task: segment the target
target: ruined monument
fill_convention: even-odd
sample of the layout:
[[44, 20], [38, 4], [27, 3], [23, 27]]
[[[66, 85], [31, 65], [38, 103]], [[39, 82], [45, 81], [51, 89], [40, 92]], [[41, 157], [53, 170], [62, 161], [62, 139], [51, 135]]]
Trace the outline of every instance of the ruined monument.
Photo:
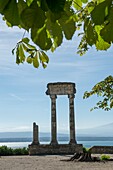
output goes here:
[[[50, 83], [47, 85], [47, 89], [46, 94], [49, 95], [50, 95], [51, 103], [51, 140], [50, 144], [41, 144], [39, 143], [38, 134], [38, 127], [35, 122], [33, 125], [33, 141], [31, 145], [29, 145], [29, 154], [31, 155], [50, 154], [73, 154], [76, 152], [78, 153], [83, 151], [82, 146], [81, 144], [77, 144], [75, 134], [75, 127], [74, 108], [74, 99], [76, 91], [75, 87], [75, 83], [65, 82], [59, 82], [55, 83]], [[57, 137], [57, 129], [56, 110], [56, 103], [57, 95], [67, 95], [69, 99], [69, 116], [70, 134], [70, 139], [69, 144], [58, 144]]]

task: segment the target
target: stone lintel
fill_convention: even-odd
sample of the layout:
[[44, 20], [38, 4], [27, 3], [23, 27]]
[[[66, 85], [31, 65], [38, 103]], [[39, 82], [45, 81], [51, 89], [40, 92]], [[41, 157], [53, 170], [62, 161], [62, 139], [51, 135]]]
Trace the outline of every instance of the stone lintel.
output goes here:
[[72, 95], [76, 93], [75, 83], [69, 82], [57, 82], [55, 83], [48, 83], [47, 85], [47, 89], [46, 94], [49, 95], [55, 95], [53, 94], [58, 95], [67, 95], [71, 94], [69, 95], [73, 94]]
[[75, 95], [73, 94], [69, 94], [68, 97], [70, 99], [74, 99], [75, 97]]

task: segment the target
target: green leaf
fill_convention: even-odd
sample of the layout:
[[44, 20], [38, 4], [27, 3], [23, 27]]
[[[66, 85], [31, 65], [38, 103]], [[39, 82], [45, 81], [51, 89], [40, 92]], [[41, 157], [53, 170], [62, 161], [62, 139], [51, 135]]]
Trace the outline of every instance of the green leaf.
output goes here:
[[25, 57], [23, 49], [23, 45], [21, 44], [19, 44], [19, 49], [18, 47], [19, 54], [18, 54], [20, 61], [20, 63], [23, 63], [25, 61]]
[[95, 4], [94, 6], [94, 2], [93, 4], [92, 2], [88, 4], [86, 8], [86, 9], [91, 16], [91, 12], [93, 11]]
[[95, 24], [96, 25], [100, 25], [104, 23], [105, 19], [108, 14], [108, 9], [111, 4], [111, 0], [108, 0], [104, 1], [95, 7], [93, 11], [91, 12], [91, 16], [93, 21]]
[[26, 62], [27, 60], [27, 63], [31, 64], [33, 62], [33, 58], [30, 56], [32, 55], [28, 56]]
[[11, 0], [0, 0], [0, 12], [2, 15], [6, 7], [10, 1]]
[[95, 31], [94, 27], [91, 23], [90, 20], [89, 23], [88, 21], [86, 25], [85, 23], [85, 30], [87, 43], [91, 46], [96, 43], [97, 37], [97, 33]]
[[27, 38], [23, 38], [22, 41], [23, 42], [27, 44], [28, 44], [30, 40], [28, 39], [30, 38], [25, 37]]
[[33, 65], [36, 69], [37, 68], [39, 67], [39, 63], [37, 53], [36, 54], [34, 58], [33, 56]]
[[10, 2], [9, 2], [4, 10], [4, 15], [6, 20], [11, 23], [12, 26], [18, 26], [20, 22], [19, 17], [18, 7], [16, 1], [17, 0], [10, 0]]
[[41, 62], [45, 62], [48, 63], [49, 61], [49, 59], [47, 55], [46, 55], [42, 50], [40, 54], [39, 52], [39, 57]]
[[42, 63], [43, 68], [45, 69], [47, 66], [45, 63]]
[[48, 19], [49, 18], [51, 21], [51, 22], [55, 23], [57, 19], [58, 20], [61, 16], [61, 13], [54, 13], [50, 11], [49, 10], [46, 14]]
[[35, 51], [37, 51], [35, 46], [33, 46], [27, 43], [28, 44], [24, 43], [23, 44], [23, 49], [30, 54], [31, 54]]
[[99, 0], [95, 3], [97, 3], [97, 5], [107, 0]]
[[47, 35], [46, 28], [44, 27], [38, 30], [36, 30], [32, 29], [31, 32], [31, 37], [34, 43], [38, 45], [42, 50], [49, 50], [51, 48], [52, 44], [50, 37], [49, 39]]
[[113, 42], [113, 28], [112, 30], [113, 23], [110, 23], [104, 27], [101, 31], [100, 34], [105, 41], [109, 43]]
[[51, 0], [46, 0], [48, 6], [50, 10], [54, 13], [60, 12], [63, 11], [66, 0], [53, 0], [55, 1]]
[[45, 19], [45, 14], [43, 10], [39, 7], [38, 7], [37, 3], [33, 3], [32, 5], [24, 10], [23, 11], [21, 14], [21, 20], [22, 22], [25, 26], [26, 27], [29, 29], [29, 28], [33, 28], [33, 27], [38, 29], [39, 28], [43, 27], [46, 17]]
[[96, 45], [97, 50], [106, 50], [112, 45], [104, 41], [100, 35], [100, 32], [102, 28], [101, 26], [95, 26], [95, 29], [98, 35], [98, 40], [97, 40], [95, 45]]
[[61, 26], [67, 40], [68, 38], [68, 40], [72, 39], [72, 37], [76, 29], [75, 22], [73, 20], [70, 16], [67, 15], [69, 14], [63, 13], [62, 17], [58, 20]]
[[17, 47], [16, 52], [16, 63], [19, 64], [20, 64], [19, 53], [19, 47]]
[[82, 8], [82, 1], [80, 0], [74, 0], [73, 3], [74, 8], [77, 10], [81, 10]]
[[[18, 5], [19, 16], [19, 18], [21, 14], [24, 9], [27, 8], [27, 5], [25, 1], [23, 0], [19, 0], [17, 5]], [[28, 31], [30, 30], [22, 23], [21, 19], [20, 18], [20, 23], [19, 27], [23, 28]]]
[[110, 104], [110, 108], [113, 108], [113, 99]]
[[46, 0], [42, 0], [41, 2], [41, 6], [42, 10], [47, 11], [49, 10], [48, 7]]
[[27, 52], [28, 52], [28, 48], [27, 44], [23, 43], [23, 49]]
[[20, 15], [22, 11], [26, 8], [27, 8], [27, 5], [25, 1], [23, 0], [19, 0], [17, 6], [18, 6], [19, 14]]
[[48, 18], [46, 25], [47, 29], [49, 32], [50, 36], [53, 40], [52, 50], [53, 49], [54, 50], [59, 46], [61, 45], [63, 37], [62, 31], [60, 26], [56, 21], [55, 23], [51, 22]]
[[109, 43], [113, 42], [113, 28], [112, 30], [113, 22], [113, 8], [111, 8], [110, 14], [107, 20], [109, 21], [103, 26], [105, 27], [101, 29], [100, 34], [105, 41]]
[[81, 0], [83, 3], [87, 3], [89, 1], [87, 0]]
[[33, 0], [26, 0], [28, 6], [30, 6], [32, 4]]

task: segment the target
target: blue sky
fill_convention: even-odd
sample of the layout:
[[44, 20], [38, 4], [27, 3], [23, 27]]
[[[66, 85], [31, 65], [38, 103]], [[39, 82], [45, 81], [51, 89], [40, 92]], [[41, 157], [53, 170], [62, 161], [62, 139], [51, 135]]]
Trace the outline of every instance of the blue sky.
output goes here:
[[[27, 131], [32, 130], [32, 123], [35, 121], [39, 126], [40, 131], [45, 132], [50, 131], [51, 113], [50, 97], [45, 94], [47, 83], [54, 82], [72, 82], [76, 83], [76, 87], [77, 91], [75, 99], [75, 106], [76, 128], [87, 128], [94, 127], [105, 124], [113, 122], [113, 111], [106, 112], [101, 110], [97, 110], [90, 112], [90, 108], [92, 108], [95, 104], [98, 99], [97, 97], [92, 97], [86, 100], [83, 100], [83, 95], [86, 90], [90, 90], [96, 83], [102, 80], [109, 75], [113, 75], [113, 55], [112, 57], [113, 52], [112, 48], [107, 51], [103, 52], [98, 52], [92, 47], [87, 53], [87, 54], [81, 57], [76, 54], [78, 42], [78, 38], [75, 35], [72, 41], [64, 41], [63, 45], [57, 49], [54, 53], [48, 52], [49, 58], [50, 56], [50, 61], [46, 70], [41, 67], [39, 69], [35, 69], [32, 65], [25, 63], [18, 66], [15, 62], [15, 56], [12, 56], [11, 51], [15, 46], [18, 41], [22, 38], [24, 31], [17, 28], [8, 28], [5, 24], [0, 17], [0, 118], [0, 132], [7, 131]], [[68, 96], [58, 96], [57, 101], [57, 120], [58, 132], [67, 132], [69, 129], [69, 117]]]

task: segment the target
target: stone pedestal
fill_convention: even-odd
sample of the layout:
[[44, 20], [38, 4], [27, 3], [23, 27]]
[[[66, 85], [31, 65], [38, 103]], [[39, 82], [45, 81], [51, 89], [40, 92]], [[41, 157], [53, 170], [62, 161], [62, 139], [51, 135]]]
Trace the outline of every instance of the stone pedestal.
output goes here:
[[73, 155], [75, 153], [83, 153], [83, 146], [80, 144], [75, 144], [71, 145], [67, 144], [63, 144], [51, 145], [52, 144], [48, 145], [41, 145], [43, 144], [39, 145], [31, 145], [33, 144], [29, 145], [29, 155], [59, 155], [57, 154], [64, 155]]

